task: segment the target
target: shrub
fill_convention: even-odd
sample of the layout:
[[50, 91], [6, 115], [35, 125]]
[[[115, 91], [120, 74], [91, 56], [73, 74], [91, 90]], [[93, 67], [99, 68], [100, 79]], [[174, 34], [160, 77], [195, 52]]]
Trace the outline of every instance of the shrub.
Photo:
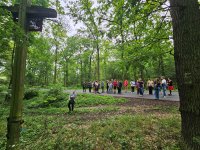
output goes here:
[[53, 88], [51, 89], [46, 93], [45, 97], [51, 96], [56, 97], [62, 94], [61, 90], [62, 91], [60, 88]]
[[39, 91], [36, 89], [31, 89], [26, 91], [25, 91], [24, 95], [24, 99], [28, 100], [34, 98], [34, 97], [38, 97], [39, 95]]
[[7, 90], [7, 86], [5, 85], [0, 85], [0, 92], [3, 92]]

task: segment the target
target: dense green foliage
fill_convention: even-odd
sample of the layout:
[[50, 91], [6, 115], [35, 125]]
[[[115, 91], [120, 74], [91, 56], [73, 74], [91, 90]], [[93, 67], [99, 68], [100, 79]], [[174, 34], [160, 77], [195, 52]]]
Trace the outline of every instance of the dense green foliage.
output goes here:
[[[26, 84], [31, 85], [48, 85], [54, 83], [65, 85], [63, 86], [79, 85], [84, 81], [92, 81], [97, 79], [104, 80], [116, 78], [121, 80], [126, 79], [137, 79], [140, 77], [144, 79], [160, 77], [162, 75], [170, 77], [175, 81], [175, 74], [172, 42], [170, 38], [172, 34], [168, 3], [163, 0], [159, 2], [149, 1], [135, 1], [131, 2], [122, 0], [113, 1], [101, 0], [95, 2], [88, 0], [62, 2], [58, 1], [54, 2], [48, 1], [36, 1], [31, 2], [35, 5], [40, 5], [48, 7], [55, 6], [58, 13], [58, 19], [51, 21], [45, 21], [43, 29], [43, 33], [31, 33], [29, 36], [29, 45], [26, 76]], [[0, 59], [1, 71], [0, 69], [1, 76], [5, 76], [10, 80], [12, 56], [12, 51], [15, 45], [13, 41], [18, 34], [17, 32], [14, 36], [13, 28], [17, 28], [10, 17], [6, 14], [0, 16], [1, 23], [0, 30], [0, 36], [5, 36], [0, 38], [1, 52]], [[69, 17], [74, 23], [67, 24]], [[4, 1], [4, 4], [9, 4], [9, 2]], [[13, 1], [13, 4], [18, 2]]]

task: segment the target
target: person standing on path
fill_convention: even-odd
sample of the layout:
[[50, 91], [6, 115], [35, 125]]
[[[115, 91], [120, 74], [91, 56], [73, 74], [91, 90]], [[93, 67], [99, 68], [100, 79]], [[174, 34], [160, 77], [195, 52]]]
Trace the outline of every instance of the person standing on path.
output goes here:
[[113, 84], [114, 94], [116, 94], [117, 85], [118, 85], [117, 81], [118, 80], [114, 79]]
[[91, 93], [92, 86], [92, 82], [91, 81], [89, 82], [88, 83], [89, 92]]
[[163, 95], [163, 99], [164, 98], [166, 97], [166, 93], [167, 83], [165, 78], [163, 77], [160, 78], [162, 79], [161, 83]]
[[111, 94], [113, 93], [113, 82], [111, 81], [109, 81], [109, 86], [108, 93]]
[[127, 79], [123, 81], [125, 82], [123, 84], [125, 89], [125, 93], [127, 93], [128, 87], [128, 80]]
[[139, 95], [139, 79], [138, 81], [137, 79], [136, 84], [137, 95]]
[[154, 84], [154, 90], [155, 94], [154, 92], [155, 98], [155, 99], [159, 100], [159, 96], [160, 88], [161, 88], [159, 79], [155, 79]]
[[87, 84], [88, 83], [84, 82], [82, 84], [83, 92], [86, 92]]
[[122, 83], [119, 79], [117, 87], [118, 91], [118, 94], [121, 94], [122, 84]]
[[172, 90], [174, 90], [173, 83], [171, 79], [169, 77], [168, 79], [168, 83], [167, 81], [168, 85], [168, 89], [170, 93], [167, 95], [171, 96], [172, 94]]
[[106, 86], [107, 92], [108, 94], [109, 86], [109, 80], [106, 81]]
[[133, 94], [135, 89], [136, 83], [133, 79], [130, 83], [131, 87], [131, 91]]
[[149, 79], [147, 83], [148, 89], [149, 91], [149, 95], [152, 95], [153, 91], [152, 93], [153, 89], [154, 83], [153, 81]]
[[75, 101], [76, 95], [74, 90], [73, 93], [69, 95], [69, 100], [68, 104], [69, 112], [73, 111], [74, 109]]
[[95, 94], [100, 92], [99, 91], [100, 86], [97, 80], [94, 82], [95, 90]]
[[144, 83], [142, 79], [139, 79], [139, 83], [138, 81], [139, 85], [139, 92], [140, 96], [143, 96], [144, 90]]
[[101, 81], [101, 85], [102, 93], [104, 93], [104, 81]]

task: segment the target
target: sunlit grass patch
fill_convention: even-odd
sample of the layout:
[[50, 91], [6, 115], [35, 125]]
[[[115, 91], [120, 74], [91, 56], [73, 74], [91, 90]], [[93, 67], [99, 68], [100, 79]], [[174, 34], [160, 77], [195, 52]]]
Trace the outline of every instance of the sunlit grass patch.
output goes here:
[[122, 98], [115, 98], [111, 96], [106, 96], [91, 94], [81, 94], [77, 96], [77, 107], [85, 107], [89, 106], [104, 105], [116, 104], [121, 103], [127, 102], [129, 100]]
[[[118, 104], [123, 103], [128, 101], [127, 99], [123, 98], [115, 98], [111, 96], [104, 96], [92, 94], [78, 94], [76, 98], [76, 107], [85, 107], [101, 105], [105, 105]], [[39, 108], [56, 107], [58, 108], [67, 107], [68, 101], [68, 99], [69, 95], [67, 94], [61, 93], [61, 95], [44, 97], [45, 96], [35, 97], [33, 99], [25, 101], [25, 105], [29, 108]]]

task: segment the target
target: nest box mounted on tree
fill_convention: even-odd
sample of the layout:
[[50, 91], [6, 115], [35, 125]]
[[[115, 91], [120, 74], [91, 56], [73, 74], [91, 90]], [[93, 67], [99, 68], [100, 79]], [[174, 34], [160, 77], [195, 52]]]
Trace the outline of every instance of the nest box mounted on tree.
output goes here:
[[[54, 9], [41, 7], [42, 6], [30, 6], [32, 7], [27, 7], [27, 31], [42, 31], [43, 20], [46, 18], [55, 18], [57, 17], [57, 13]], [[19, 5], [15, 5], [13, 6], [9, 6], [11, 7], [5, 6], [1, 6], [1, 8], [5, 9], [11, 12], [13, 17], [14, 21], [18, 21], [19, 7]]]

